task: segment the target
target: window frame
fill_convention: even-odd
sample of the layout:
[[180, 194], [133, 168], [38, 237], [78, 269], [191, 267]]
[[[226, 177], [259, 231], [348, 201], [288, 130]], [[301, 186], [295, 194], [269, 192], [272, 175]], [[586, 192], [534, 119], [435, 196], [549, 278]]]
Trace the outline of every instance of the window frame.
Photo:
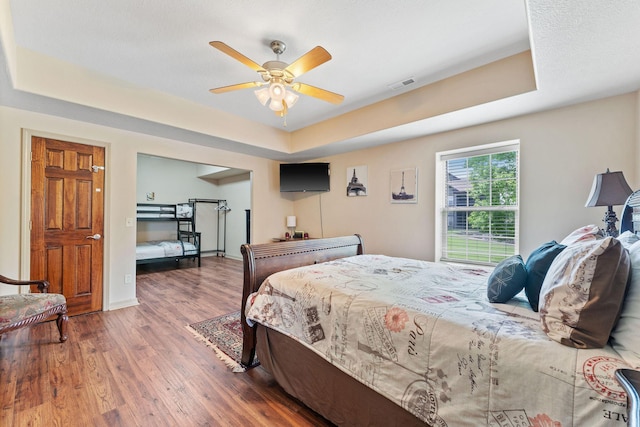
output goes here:
[[[519, 254], [519, 231], [521, 198], [520, 193], [520, 178], [521, 174], [520, 159], [520, 140], [515, 140], [505, 141], [438, 152], [435, 155], [436, 164], [435, 195], [435, 262], [495, 266], [497, 262], [485, 262], [444, 257], [444, 240], [447, 235], [447, 212], [456, 211], [502, 211], [506, 210], [515, 212], [514, 235], [514, 254]], [[496, 206], [483, 209], [448, 209], [447, 203], [446, 172], [446, 162], [450, 160], [502, 153], [516, 151], [516, 186], [517, 202], [515, 206], [504, 207]]]

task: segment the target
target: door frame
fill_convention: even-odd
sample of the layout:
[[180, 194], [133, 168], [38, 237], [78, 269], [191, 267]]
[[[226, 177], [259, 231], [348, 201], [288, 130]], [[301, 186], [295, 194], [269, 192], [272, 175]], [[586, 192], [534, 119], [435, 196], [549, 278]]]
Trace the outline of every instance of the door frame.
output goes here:
[[[21, 128], [22, 152], [20, 226], [20, 261], [19, 271], [22, 278], [30, 278], [30, 252], [31, 246], [30, 239], [31, 197], [31, 143], [32, 137], [39, 137], [53, 139], [94, 146], [103, 147], [105, 151], [105, 170], [103, 192], [104, 196], [104, 241], [103, 260], [102, 311], [109, 311], [110, 276], [109, 257], [110, 239], [106, 238], [110, 233], [110, 225], [109, 216], [111, 199], [110, 194], [110, 144], [103, 142], [38, 130]], [[30, 293], [30, 286], [21, 286], [19, 293]]]

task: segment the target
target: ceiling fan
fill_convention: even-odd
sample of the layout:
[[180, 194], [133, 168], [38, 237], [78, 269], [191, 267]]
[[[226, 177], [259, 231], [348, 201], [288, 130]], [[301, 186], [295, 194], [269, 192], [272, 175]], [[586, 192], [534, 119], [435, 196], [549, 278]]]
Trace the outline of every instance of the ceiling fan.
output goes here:
[[220, 41], [211, 41], [210, 45], [237, 60], [260, 74], [262, 81], [247, 82], [211, 89], [212, 93], [218, 94], [246, 88], [268, 86], [254, 91], [258, 99], [265, 107], [269, 101], [269, 108], [281, 117], [285, 117], [289, 108], [293, 107], [299, 97], [293, 91], [310, 96], [335, 104], [340, 104], [345, 96], [295, 81], [296, 78], [305, 73], [330, 60], [331, 56], [323, 47], [317, 46], [290, 64], [280, 61], [279, 57], [286, 49], [286, 45], [281, 41], [275, 40], [270, 43], [271, 50], [277, 55], [277, 59], [265, 62], [262, 66]]

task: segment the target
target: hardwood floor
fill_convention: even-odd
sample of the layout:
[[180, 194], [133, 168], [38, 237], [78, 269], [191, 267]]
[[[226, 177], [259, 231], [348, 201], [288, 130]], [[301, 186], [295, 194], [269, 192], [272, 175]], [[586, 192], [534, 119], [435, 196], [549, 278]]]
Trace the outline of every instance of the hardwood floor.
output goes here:
[[2, 426], [319, 426], [331, 426], [328, 422], [287, 395], [261, 367], [255, 368], [245, 373], [232, 373], [210, 348], [195, 339], [185, 325], [238, 310], [241, 293], [242, 262], [222, 257], [206, 257], [199, 269], [188, 260], [182, 260], [179, 269], [159, 265], [141, 266], [136, 277], [139, 306], [69, 318], [69, 341], [59, 344], [55, 322], [50, 322], [5, 334], [0, 341], [0, 422]]

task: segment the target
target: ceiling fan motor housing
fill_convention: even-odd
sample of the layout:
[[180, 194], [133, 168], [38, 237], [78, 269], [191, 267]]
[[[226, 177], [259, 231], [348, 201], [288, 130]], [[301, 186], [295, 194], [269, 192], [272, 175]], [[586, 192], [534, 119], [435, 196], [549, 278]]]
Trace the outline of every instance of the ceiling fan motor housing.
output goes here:
[[283, 41], [275, 40], [270, 43], [271, 50], [277, 55], [283, 54], [286, 49], [286, 45]]
[[264, 81], [269, 81], [273, 78], [282, 79], [288, 84], [292, 83], [294, 76], [287, 72], [286, 69], [289, 64], [282, 61], [274, 60], [272, 61], [268, 61], [263, 64], [263, 68], [268, 71], [266, 73], [262, 73], [262, 77]]

